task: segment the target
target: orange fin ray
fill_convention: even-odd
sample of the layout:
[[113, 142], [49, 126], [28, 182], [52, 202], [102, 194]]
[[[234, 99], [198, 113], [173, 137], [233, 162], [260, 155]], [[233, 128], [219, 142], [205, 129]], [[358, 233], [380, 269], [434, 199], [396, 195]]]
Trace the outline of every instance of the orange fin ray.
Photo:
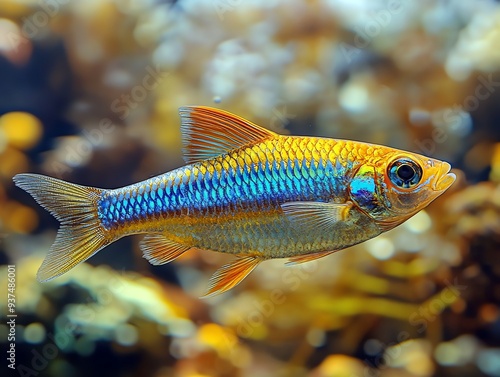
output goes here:
[[285, 264], [285, 265], [290, 266], [291, 266], [303, 263], [308, 262], [322, 258], [335, 252], [336, 250], [332, 251], [320, 252], [304, 255], [301, 255], [292, 257], [291, 256]]
[[183, 245], [169, 239], [161, 234], [148, 234], [140, 243], [140, 247], [143, 253], [144, 258], [148, 260], [153, 265], [160, 265], [168, 263], [172, 261], [191, 248], [190, 246]]
[[225, 292], [239, 284], [242, 280], [252, 272], [263, 259], [262, 257], [254, 256], [248, 256], [244, 257], [240, 257], [234, 261], [223, 266], [216, 271], [209, 281], [209, 287], [206, 293], [202, 297], [204, 298], [216, 295]]
[[276, 137], [277, 134], [264, 128], [254, 124], [247, 120], [225, 111], [213, 108], [200, 106], [192, 106], [188, 107], [181, 107], [179, 111], [181, 118], [181, 128], [184, 159], [186, 163], [193, 163], [219, 156], [232, 150], [240, 148], [247, 145], [257, 143], [269, 138]]

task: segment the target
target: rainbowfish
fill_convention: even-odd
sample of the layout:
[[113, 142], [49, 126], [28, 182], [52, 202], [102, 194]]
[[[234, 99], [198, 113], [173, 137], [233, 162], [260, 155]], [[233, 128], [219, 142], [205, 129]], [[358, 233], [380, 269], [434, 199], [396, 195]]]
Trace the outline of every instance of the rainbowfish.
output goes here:
[[145, 237], [140, 244], [144, 257], [154, 265], [166, 264], [193, 248], [235, 254], [238, 258], [214, 272], [206, 296], [227, 291], [238, 284], [262, 261], [274, 258], [289, 258], [290, 265], [310, 261], [372, 238], [399, 225], [425, 207], [450, 187], [456, 179], [449, 163], [389, 147], [348, 140], [282, 135], [270, 131], [233, 114], [214, 108], [193, 106], [180, 108], [183, 148], [186, 165], [158, 176], [119, 189], [103, 189], [78, 185], [37, 174], [19, 174], [14, 177], [15, 184], [33, 196], [36, 201], [60, 221], [61, 225], [53, 245], [36, 275], [39, 281], [48, 281], [66, 272], [118, 239], [128, 235], [144, 233]]

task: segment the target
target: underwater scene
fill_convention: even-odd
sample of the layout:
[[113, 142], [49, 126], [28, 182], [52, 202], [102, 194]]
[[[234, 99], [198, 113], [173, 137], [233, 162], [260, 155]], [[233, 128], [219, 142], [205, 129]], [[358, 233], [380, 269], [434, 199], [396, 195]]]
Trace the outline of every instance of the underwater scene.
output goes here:
[[[76, 377], [500, 377], [500, 2], [491, 0], [86, 0], [0, 0], [0, 312], [1, 376]], [[128, 190], [109, 191], [154, 178]]]

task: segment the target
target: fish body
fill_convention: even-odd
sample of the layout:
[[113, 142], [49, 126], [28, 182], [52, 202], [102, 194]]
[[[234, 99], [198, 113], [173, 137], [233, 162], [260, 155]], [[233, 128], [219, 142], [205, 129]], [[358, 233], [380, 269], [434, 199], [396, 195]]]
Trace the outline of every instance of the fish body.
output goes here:
[[63, 223], [53, 246], [39, 271], [38, 278], [42, 281], [49, 280], [63, 273], [115, 240], [127, 235], [143, 233], [148, 234], [140, 244], [145, 257], [153, 264], [167, 263], [192, 248], [237, 254], [238, 259], [216, 271], [211, 281], [207, 295], [223, 292], [235, 286], [263, 260], [288, 257], [293, 264], [315, 259], [374, 237], [408, 219], [445, 191], [455, 179], [448, 163], [388, 147], [346, 140], [279, 135], [224, 111], [203, 107], [181, 107], [182, 130], [186, 165], [156, 177], [122, 188], [111, 190], [80, 186], [40, 175], [22, 174], [14, 178], [15, 183], [29, 193]]
[[106, 190], [98, 202], [98, 213], [103, 227], [119, 236], [128, 234], [161, 232], [168, 238], [197, 248], [236, 254], [256, 253], [266, 258], [280, 258], [314, 252], [341, 249], [379, 234], [381, 230], [371, 218], [355, 210], [328, 233], [324, 233], [321, 228], [313, 228], [304, 233], [303, 227], [294, 226], [281, 207], [286, 202], [324, 202], [345, 203], [350, 199], [346, 180], [361, 162], [354, 143], [309, 137], [290, 137], [278, 135], [272, 139], [213, 158], [190, 164], [154, 178], [115, 190]]

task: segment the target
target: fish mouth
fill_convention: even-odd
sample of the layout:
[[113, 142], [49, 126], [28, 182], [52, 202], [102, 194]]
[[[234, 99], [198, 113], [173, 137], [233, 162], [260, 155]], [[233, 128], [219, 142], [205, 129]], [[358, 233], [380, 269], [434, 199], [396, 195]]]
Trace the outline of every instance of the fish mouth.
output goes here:
[[443, 191], [447, 189], [454, 183], [456, 179], [456, 175], [454, 173], [450, 173], [451, 168], [450, 164], [446, 162], [442, 162], [436, 179], [433, 186], [433, 190], [438, 191]]

